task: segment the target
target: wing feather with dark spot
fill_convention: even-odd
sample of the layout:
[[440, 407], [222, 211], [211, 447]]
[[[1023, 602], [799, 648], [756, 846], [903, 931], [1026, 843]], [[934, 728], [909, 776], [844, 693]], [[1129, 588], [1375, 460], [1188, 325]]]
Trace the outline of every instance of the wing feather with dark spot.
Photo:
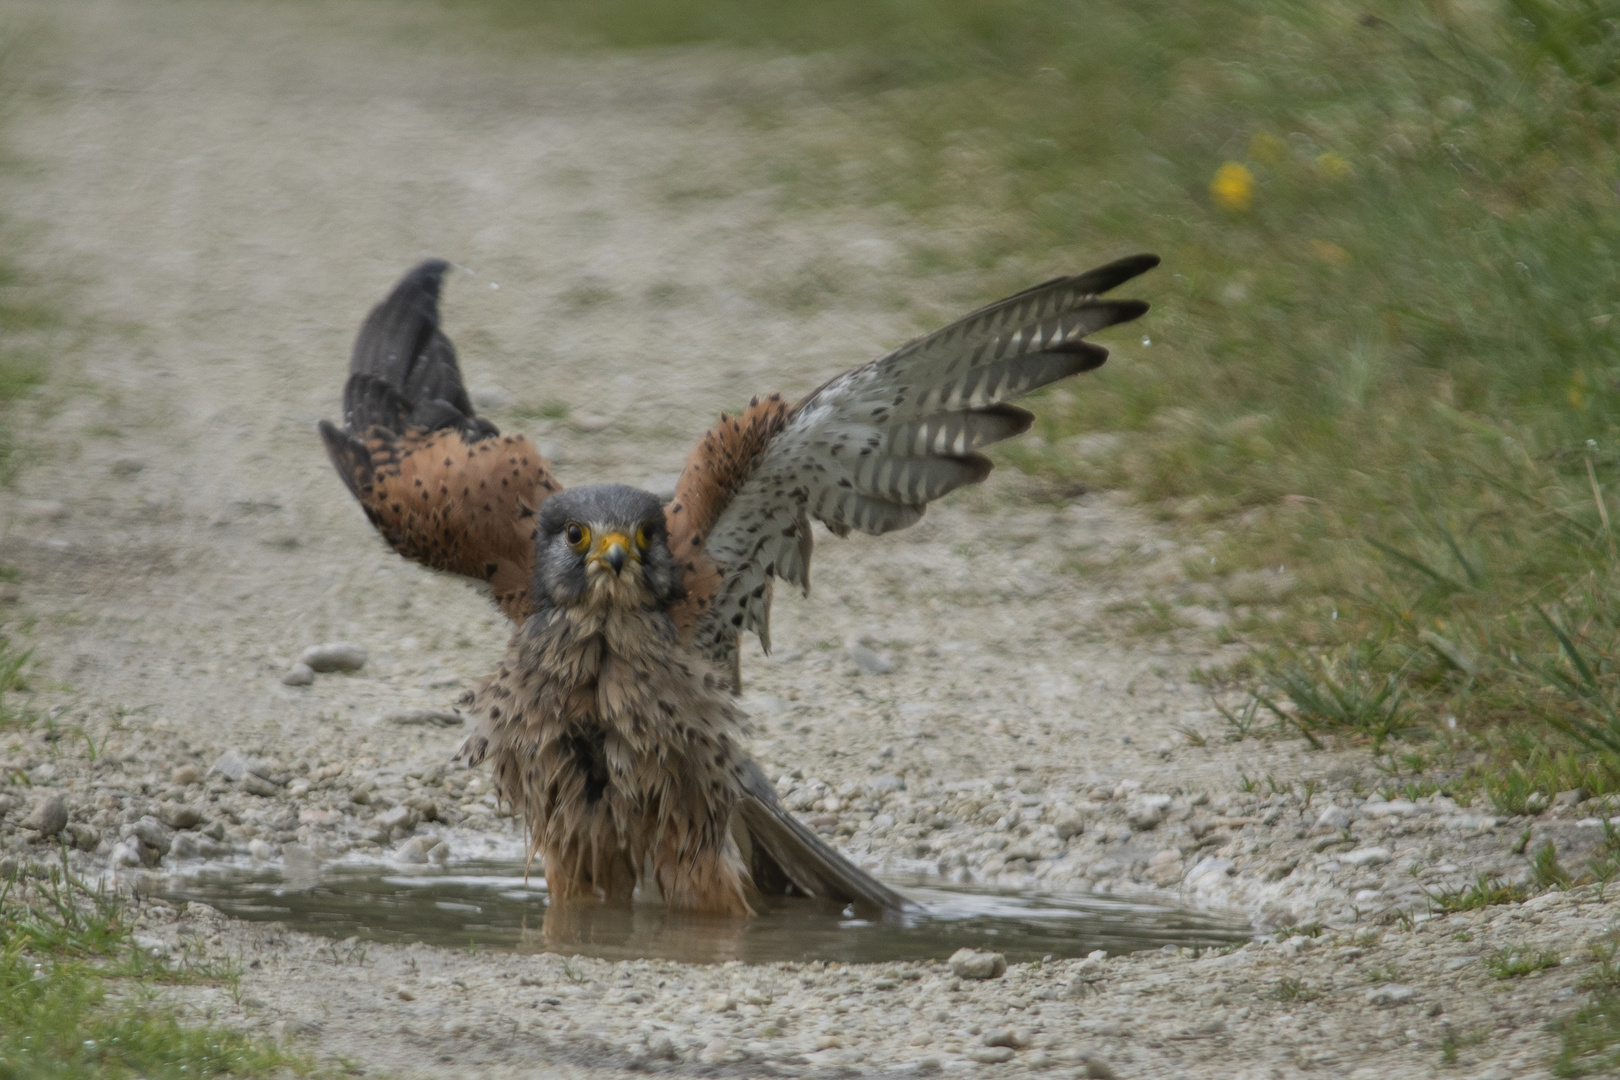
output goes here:
[[528, 589], [534, 561], [535, 516], [542, 500], [559, 489], [547, 462], [524, 435], [502, 435], [493, 423], [476, 415], [463, 385], [454, 347], [439, 325], [438, 302], [446, 263], [433, 259], [414, 268], [369, 315], [356, 339], [344, 395], [344, 429], [322, 420], [319, 431], [335, 468], [382, 537], [400, 554], [426, 566], [489, 583], [496, 602], [508, 617], [519, 622], [533, 611]]
[[1084, 340], [1090, 333], [1141, 317], [1149, 305], [1100, 295], [1158, 265], [1157, 256], [1139, 254], [1072, 277], [1057, 278], [995, 303], [828, 382], [788, 410], [771, 398], [707, 434], [686, 463], [671, 520], [690, 513], [688, 558], [707, 557], [717, 580], [694, 612], [693, 643], [701, 652], [735, 672], [739, 633], [753, 631], [769, 651], [770, 582], [778, 578], [808, 591], [812, 517], [840, 536], [854, 530], [877, 535], [915, 523], [934, 499], [987, 477], [992, 463], [978, 451], [1028, 430], [1033, 416], [1009, 402], [1066, 377], [1098, 368], [1107, 358], [1107, 349]]

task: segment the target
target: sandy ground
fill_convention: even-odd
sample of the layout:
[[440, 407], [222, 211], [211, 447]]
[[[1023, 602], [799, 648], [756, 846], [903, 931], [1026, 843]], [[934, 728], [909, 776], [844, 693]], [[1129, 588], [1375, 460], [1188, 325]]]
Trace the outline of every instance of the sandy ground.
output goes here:
[[[793, 93], [795, 68], [714, 53], [598, 58], [506, 55], [445, 22], [442, 11], [394, 4], [9, 3], [6, 15], [41, 29], [13, 75], [21, 84], [8, 134], [20, 164], [1, 178], [8, 215], [32, 237], [23, 259], [86, 327], [33, 423], [37, 457], [0, 501], [0, 560], [21, 573], [4, 613], [32, 623], [36, 702], [56, 730], [0, 740], [0, 844], [15, 863], [43, 850], [21, 821], [44, 797], [64, 795], [84, 867], [136, 875], [132, 829], [190, 805], [200, 820], [164, 837], [173, 859], [399, 858], [510, 849], [515, 837], [477, 780], [445, 767], [458, 732], [390, 718], [445, 707], [501, 653], [505, 624], [472, 588], [404, 565], [373, 534], [326, 464], [313, 423], [335, 415], [350, 338], [365, 312], [413, 261], [436, 254], [458, 262], [445, 307], [469, 383], [494, 419], [543, 443], [564, 482], [618, 481], [664, 488], [713, 414], [772, 389], [794, 396], [951, 314], [950, 283], [907, 276], [907, 224], [883, 212], [793, 213], [751, 182], [761, 145], [740, 118], [752, 95]], [[865, 865], [1015, 887], [1159, 895], [1238, 915], [1269, 937], [1234, 953], [1016, 965], [1003, 980], [963, 983], [938, 963], [848, 968], [637, 964], [331, 943], [158, 906], [147, 929], [167, 941], [252, 958], [241, 1001], [194, 992], [190, 1007], [395, 1076], [452, 1076], [665, 1070], [758, 1075], [1053, 1068], [1081, 1076], [1534, 1076], [1557, 1042], [1542, 1025], [1569, 1011], [1615, 905], [1581, 892], [1427, 921], [1424, 892], [1462, 886], [1480, 872], [1524, 879], [1527, 853], [1550, 839], [1575, 866], [1602, 840], [1589, 805], [1510, 822], [1442, 800], [1367, 800], [1381, 780], [1363, 753], [1313, 751], [1300, 740], [1233, 741], [1191, 673], [1229, 658], [1209, 630], [1274, 584], [1195, 585], [1182, 572], [1199, 547], [1108, 494], [1066, 499], [1004, 469], [899, 536], [818, 543], [814, 596], [777, 598], [771, 659], [750, 651], [743, 668], [758, 754], [790, 803]], [[289, 688], [279, 678], [305, 646], [341, 638], [369, 650], [363, 670]], [[1493, 949], [1534, 946], [1570, 962], [1526, 979], [1493, 979], [1484, 960]], [[1182, 630], [1144, 636], [1136, 612], [1149, 598], [1174, 603]], [[849, 644], [876, 651], [892, 671], [864, 672]], [[1321, 938], [1276, 940], [1279, 927], [1325, 924]], [[234, 777], [208, 773], [223, 753], [248, 762]], [[1130, 363], [1133, 338], [1119, 334], [1115, 364]]]

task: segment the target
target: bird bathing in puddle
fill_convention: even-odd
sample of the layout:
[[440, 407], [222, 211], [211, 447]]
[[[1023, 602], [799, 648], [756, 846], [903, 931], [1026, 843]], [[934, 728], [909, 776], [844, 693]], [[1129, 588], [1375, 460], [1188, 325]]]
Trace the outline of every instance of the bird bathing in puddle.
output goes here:
[[427, 261], [407, 274], [361, 326], [344, 391], [344, 426], [319, 425], [330, 459], [374, 526], [398, 553], [434, 569], [483, 581], [515, 629], [498, 669], [469, 695], [475, 728], [460, 750], [470, 766], [489, 762], [497, 794], [526, 825], [530, 860], [541, 860], [550, 895], [546, 925], [577, 934], [587, 923], [565, 913], [576, 905], [628, 905], [639, 893], [683, 914], [749, 916], [769, 897], [811, 897], [871, 919], [903, 912], [907, 900], [851, 863], [780, 805], [774, 788], [742, 746], [747, 721], [735, 703], [740, 638], [752, 632], [769, 651], [768, 614], [775, 579], [808, 591], [813, 518], [837, 535], [887, 533], [918, 521], [930, 501], [987, 477], [992, 465], [980, 450], [1028, 430], [1033, 415], [1009, 402], [1051, 383], [1101, 366], [1108, 352], [1085, 337], [1144, 314], [1148, 304], [1103, 295], [1157, 265], [1157, 256], [1137, 255], [1006, 298], [831, 380], [794, 405], [772, 394], [705, 434], [688, 457], [668, 506], [652, 494], [616, 484], [563, 489], [533, 444], [476, 415], [437, 311], [446, 262]]

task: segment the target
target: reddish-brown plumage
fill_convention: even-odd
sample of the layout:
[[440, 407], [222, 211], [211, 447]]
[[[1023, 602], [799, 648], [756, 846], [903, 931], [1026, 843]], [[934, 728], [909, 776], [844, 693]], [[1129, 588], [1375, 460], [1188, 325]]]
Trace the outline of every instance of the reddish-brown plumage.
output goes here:
[[754, 399], [739, 417], [722, 414], [718, 425], [705, 434], [691, 451], [678, 480], [674, 497], [666, 510], [670, 549], [682, 566], [687, 598], [669, 609], [683, 641], [689, 640], [697, 621], [710, 602], [721, 581], [720, 571], [703, 547], [708, 533], [737, 490], [750, 478], [766, 446], [787, 421], [792, 409], [777, 393]]
[[469, 444], [456, 428], [429, 433], [414, 430], [398, 437], [386, 429], [372, 428], [362, 439], [370, 455], [370, 463], [348, 462], [355, 471], [353, 487], [370, 521], [399, 554], [435, 569], [487, 581], [498, 606], [514, 622], [522, 622], [534, 610], [528, 589], [534, 561], [535, 513], [543, 499], [559, 489], [546, 460], [523, 435], [489, 436]]

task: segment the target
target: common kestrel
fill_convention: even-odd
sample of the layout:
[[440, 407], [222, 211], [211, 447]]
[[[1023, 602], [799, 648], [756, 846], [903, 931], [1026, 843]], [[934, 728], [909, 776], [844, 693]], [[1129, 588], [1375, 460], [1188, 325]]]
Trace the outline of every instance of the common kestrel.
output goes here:
[[1026, 431], [1033, 416], [1008, 402], [1103, 363], [1108, 353], [1085, 336], [1144, 314], [1147, 303], [1102, 296], [1159, 263], [1154, 255], [1137, 255], [1019, 292], [833, 379], [794, 405], [772, 394], [706, 433], [688, 457], [669, 505], [650, 493], [612, 484], [562, 490], [533, 444], [475, 415], [437, 309], [446, 262], [427, 261], [408, 273], [364, 322], [355, 344], [344, 396], [344, 430], [323, 421], [319, 428], [333, 464], [376, 528], [398, 554], [485, 583], [516, 628], [498, 669], [471, 694], [475, 728], [460, 750], [472, 766], [490, 760], [497, 794], [523, 820], [553, 898], [627, 902], [638, 889], [675, 908], [736, 916], [750, 913], [750, 894], [804, 894], [882, 911], [905, 905], [898, 894], [851, 864], [780, 806], [773, 787], [741, 745], [747, 722], [735, 703], [740, 637], [750, 631], [769, 649], [768, 616], [774, 578], [808, 591], [813, 518], [837, 535], [889, 532], [917, 522], [930, 502], [991, 472], [980, 449]]

